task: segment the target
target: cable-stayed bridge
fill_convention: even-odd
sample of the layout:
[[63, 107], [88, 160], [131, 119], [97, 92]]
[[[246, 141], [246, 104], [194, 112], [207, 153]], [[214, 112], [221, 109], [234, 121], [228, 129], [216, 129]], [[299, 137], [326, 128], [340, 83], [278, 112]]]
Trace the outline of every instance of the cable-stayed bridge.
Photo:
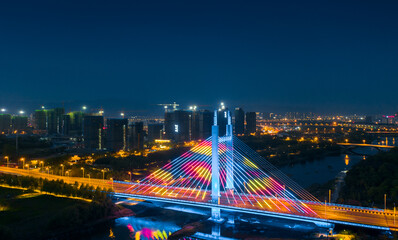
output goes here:
[[332, 228], [334, 224], [341, 224], [385, 230], [398, 230], [395, 211], [350, 206], [321, 202], [246, 145], [232, 134], [231, 116], [228, 116], [228, 122], [225, 136], [218, 136], [217, 114], [215, 113], [212, 129], [212, 136], [137, 183], [130, 183], [95, 179], [62, 177], [24, 170], [0, 167], [0, 171], [31, 176], [62, 179], [66, 182], [74, 183], [76, 181], [87, 184], [104, 187], [105, 185], [114, 189], [115, 195], [119, 197], [132, 198], [205, 208], [211, 209], [211, 219], [215, 221], [221, 221], [221, 211], [253, 214], [313, 223], [321, 227]]

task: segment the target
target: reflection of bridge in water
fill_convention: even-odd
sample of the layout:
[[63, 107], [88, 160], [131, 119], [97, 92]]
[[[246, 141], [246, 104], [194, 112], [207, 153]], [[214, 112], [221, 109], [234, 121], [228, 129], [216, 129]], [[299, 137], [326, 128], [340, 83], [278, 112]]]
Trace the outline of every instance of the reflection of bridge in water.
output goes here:
[[211, 209], [211, 219], [217, 222], [222, 220], [221, 211], [258, 215], [310, 223], [326, 228], [333, 228], [333, 224], [340, 224], [385, 230], [398, 230], [398, 225], [395, 221], [395, 211], [376, 209], [326, 203], [322, 203], [238, 139], [232, 135], [231, 119], [229, 115], [226, 136], [219, 137], [216, 115], [215, 113], [215, 123], [212, 128], [212, 137], [202, 142], [160, 169], [143, 179], [138, 183], [132, 183], [93, 179], [63, 177], [25, 170], [0, 167], [0, 171], [53, 179], [62, 179], [70, 183], [78, 182], [103, 187], [112, 187], [117, 197], [142, 199], [143, 200]]

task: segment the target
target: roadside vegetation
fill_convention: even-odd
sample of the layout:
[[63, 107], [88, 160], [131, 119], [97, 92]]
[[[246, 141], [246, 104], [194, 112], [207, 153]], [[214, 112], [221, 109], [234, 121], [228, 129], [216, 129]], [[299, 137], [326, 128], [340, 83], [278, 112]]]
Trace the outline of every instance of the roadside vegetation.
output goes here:
[[[114, 205], [104, 189], [95, 189], [86, 185], [71, 184], [67, 184], [62, 181], [50, 181], [46, 179], [40, 179], [28, 177], [0, 174], [0, 205], [1, 209], [0, 214], [0, 239], [45, 239], [49, 238], [66, 239], [71, 238], [73, 233], [78, 235], [96, 222], [112, 219], [112, 216], [118, 215], [119, 207]], [[45, 194], [50, 192], [52, 195]]]
[[386, 195], [387, 208], [392, 209], [395, 202], [398, 206], [398, 148], [394, 148], [387, 152], [382, 152], [370, 157], [354, 166], [352, 168], [347, 174], [345, 181], [345, 185], [342, 190], [339, 202], [344, 203], [373, 207], [384, 208], [384, 195]]

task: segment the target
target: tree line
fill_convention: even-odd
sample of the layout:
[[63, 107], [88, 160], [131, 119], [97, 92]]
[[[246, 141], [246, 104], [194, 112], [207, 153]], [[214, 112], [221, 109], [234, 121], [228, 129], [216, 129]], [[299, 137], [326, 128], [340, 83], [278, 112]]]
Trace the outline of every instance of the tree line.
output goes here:
[[18, 176], [6, 174], [0, 174], [0, 184], [5, 184], [11, 186], [26, 188], [43, 192], [51, 193], [60, 195], [64, 195], [70, 197], [78, 197], [100, 201], [106, 199], [108, 194], [113, 191], [110, 189], [102, 189], [98, 187], [97, 188], [84, 184], [80, 184], [76, 181], [75, 184], [70, 184], [66, 183], [62, 180], [50, 180], [41, 178], [37, 178], [26, 176]]

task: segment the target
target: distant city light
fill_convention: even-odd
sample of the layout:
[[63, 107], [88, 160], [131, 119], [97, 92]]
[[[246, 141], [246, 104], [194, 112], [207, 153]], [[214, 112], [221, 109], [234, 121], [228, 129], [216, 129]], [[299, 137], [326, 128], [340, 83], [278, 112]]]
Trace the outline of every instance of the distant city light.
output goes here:
[[6, 110], [7, 109], [3, 108], [2, 107], [1, 112], [5, 112]]
[[125, 114], [123, 113], [120, 114], [123, 118]]
[[45, 106], [41, 106], [42, 109], [45, 109]]
[[105, 111], [101, 110], [100, 109], [99, 114], [104, 114], [104, 112]]
[[224, 102], [221, 102], [221, 109], [224, 110], [225, 108]]
[[21, 111], [20, 109], [19, 114], [24, 114], [25, 113], [22, 109]]
[[83, 106], [82, 109], [85, 110], [88, 108], [85, 106]]

